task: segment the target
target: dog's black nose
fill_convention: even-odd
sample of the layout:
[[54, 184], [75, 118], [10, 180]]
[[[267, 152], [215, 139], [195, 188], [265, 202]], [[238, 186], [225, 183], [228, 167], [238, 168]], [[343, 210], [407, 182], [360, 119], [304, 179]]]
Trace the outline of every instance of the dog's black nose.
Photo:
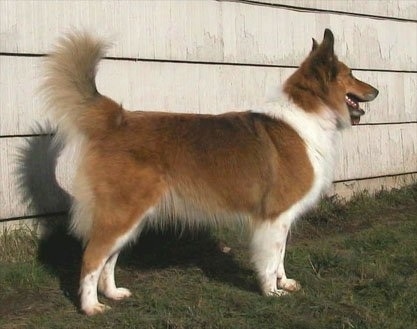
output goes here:
[[379, 91], [375, 88], [373, 88], [372, 92], [368, 93], [365, 98], [367, 101], [371, 101], [375, 99], [379, 93]]

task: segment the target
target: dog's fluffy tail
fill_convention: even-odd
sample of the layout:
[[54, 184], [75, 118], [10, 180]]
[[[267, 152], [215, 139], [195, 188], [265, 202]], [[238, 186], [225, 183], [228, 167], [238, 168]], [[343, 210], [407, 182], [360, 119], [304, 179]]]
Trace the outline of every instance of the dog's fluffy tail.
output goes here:
[[58, 125], [58, 131], [65, 139], [76, 133], [80, 133], [88, 137], [103, 133], [113, 125], [120, 124], [122, 117], [122, 108], [111, 100], [99, 94], [97, 90], [95, 80], [98, 63], [105, 54], [108, 44], [84, 32], [73, 32], [60, 39], [54, 50], [45, 60], [45, 77], [40, 89], [45, 98], [47, 109], [51, 119]]

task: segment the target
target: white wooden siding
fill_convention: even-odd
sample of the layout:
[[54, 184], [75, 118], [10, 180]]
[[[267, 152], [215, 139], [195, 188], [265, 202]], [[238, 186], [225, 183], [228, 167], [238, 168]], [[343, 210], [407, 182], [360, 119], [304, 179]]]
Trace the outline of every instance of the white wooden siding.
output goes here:
[[[389, 0], [385, 1], [339, 0], [263, 0], [247, 3], [232, 1], [22, 1], [5, 0], [0, 3], [0, 220], [46, 214], [64, 210], [65, 206], [51, 178], [51, 168], [43, 166], [47, 157], [45, 148], [50, 139], [46, 136], [35, 136], [44, 124], [41, 100], [35, 92], [41, 75], [41, 55], [45, 54], [59, 35], [72, 27], [85, 29], [110, 38], [115, 43], [108, 56], [120, 58], [104, 60], [98, 73], [98, 86], [101, 91], [130, 109], [212, 113], [254, 108], [262, 104], [305, 57], [311, 49], [311, 37], [321, 40], [324, 28], [330, 27], [336, 36], [336, 51], [340, 58], [356, 70], [356, 76], [376, 86], [380, 91], [378, 98], [365, 106], [366, 114], [359, 125], [343, 133], [340, 160], [337, 164], [334, 191], [341, 192], [384, 184], [384, 176], [388, 186], [409, 182], [417, 171], [417, 5], [415, 1]], [[43, 201], [32, 207], [23, 198], [16, 172], [22, 169], [22, 163], [16, 160], [20, 148], [26, 146], [28, 141], [32, 147], [31, 169], [40, 185], [38, 194]], [[71, 161], [64, 161], [58, 169], [58, 176], [64, 185], [69, 185], [72, 170]]]
[[288, 6], [294, 6], [295, 8], [316, 10], [314, 9], [333, 11], [349, 14], [356, 14], [374, 16], [379, 16], [404, 19], [417, 20], [417, 1], [413, 0], [393, 0], [389, 1], [383, 0], [253, 0], [259, 4], [266, 3]]
[[[120, 61], [104, 60], [98, 72], [98, 88], [103, 93], [122, 103], [126, 108], [134, 110], [161, 109], [178, 112], [218, 113], [229, 111], [255, 108], [264, 102], [295, 69], [290, 68], [200, 64]], [[3, 56], [0, 63], [0, 100], [0, 112], [2, 116], [0, 123], [0, 135], [31, 134], [35, 124], [44, 122], [41, 99], [35, 95], [41, 76], [41, 68], [42, 58]], [[409, 92], [417, 89], [417, 73], [411, 73], [358, 71], [354, 74], [363, 80], [367, 81], [378, 87], [380, 94], [375, 101], [362, 105], [367, 113], [362, 119], [361, 123], [392, 123], [417, 121], [417, 93]]]
[[0, 1], [1, 20], [0, 51], [15, 53], [45, 53], [56, 38], [71, 27], [88, 29], [114, 38], [116, 46], [111, 49], [110, 55], [119, 57], [239, 63], [297, 66], [311, 48], [311, 36], [321, 40], [324, 29], [328, 27], [332, 29], [336, 38], [336, 50], [340, 57], [348, 60], [353, 68], [376, 69], [405, 70], [415, 69], [417, 61], [417, 31], [415, 22], [390, 21], [389, 26], [385, 20], [320, 13], [299, 12], [285, 9], [234, 2], [200, 1], [10, 1]]
[[335, 180], [350, 180], [387, 175], [394, 175], [400, 173], [417, 172], [417, 123], [409, 124], [380, 125], [355, 127], [342, 133], [342, 147], [340, 151], [339, 164], [336, 168]]

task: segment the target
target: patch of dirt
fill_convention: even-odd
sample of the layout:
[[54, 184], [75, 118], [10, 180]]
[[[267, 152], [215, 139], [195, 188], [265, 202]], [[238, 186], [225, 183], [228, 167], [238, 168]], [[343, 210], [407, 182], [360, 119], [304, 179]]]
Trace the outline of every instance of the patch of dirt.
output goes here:
[[306, 219], [301, 219], [294, 227], [290, 236], [293, 242], [301, 244], [314, 242], [316, 240], [331, 235], [335, 236], [341, 234], [354, 234], [360, 231], [368, 229], [375, 224], [380, 224], [382, 223], [387, 226], [396, 225], [403, 220], [404, 216], [417, 214], [417, 204], [409, 204], [395, 207], [389, 207], [373, 212], [372, 216], [367, 216], [366, 214], [362, 217], [349, 214], [346, 215], [346, 220], [338, 220], [330, 222], [325, 225], [319, 223], [315, 225], [314, 221]]
[[[51, 296], [52, 292], [50, 293], [44, 291], [40, 291], [36, 292], [28, 290], [20, 290], [7, 295], [0, 298], [0, 317], [6, 320], [25, 317], [29, 314], [32, 316], [35, 314], [41, 314], [51, 310], [56, 304], [55, 302], [56, 298], [55, 296]], [[58, 289], [57, 293], [61, 292]]]

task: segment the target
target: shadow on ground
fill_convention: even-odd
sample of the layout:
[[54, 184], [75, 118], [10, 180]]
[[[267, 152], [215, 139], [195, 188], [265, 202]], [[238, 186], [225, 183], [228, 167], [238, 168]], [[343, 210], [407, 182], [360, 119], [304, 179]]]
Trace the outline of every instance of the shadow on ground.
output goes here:
[[258, 291], [258, 287], [252, 269], [246, 267], [238, 261], [234, 249], [229, 253], [225, 253], [221, 249], [219, 240], [210, 229], [202, 230], [198, 232], [183, 231], [180, 236], [174, 229], [163, 232], [151, 230], [146, 230], [141, 236], [137, 243], [132, 246], [121, 256], [120, 265], [144, 271], [155, 270], [173, 267], [180, 268], [186, 268], [191, 266], [195, 266], [201, 269], [207, 277], [213, 280], [229, 284], [243, 290], [252, 291]]

